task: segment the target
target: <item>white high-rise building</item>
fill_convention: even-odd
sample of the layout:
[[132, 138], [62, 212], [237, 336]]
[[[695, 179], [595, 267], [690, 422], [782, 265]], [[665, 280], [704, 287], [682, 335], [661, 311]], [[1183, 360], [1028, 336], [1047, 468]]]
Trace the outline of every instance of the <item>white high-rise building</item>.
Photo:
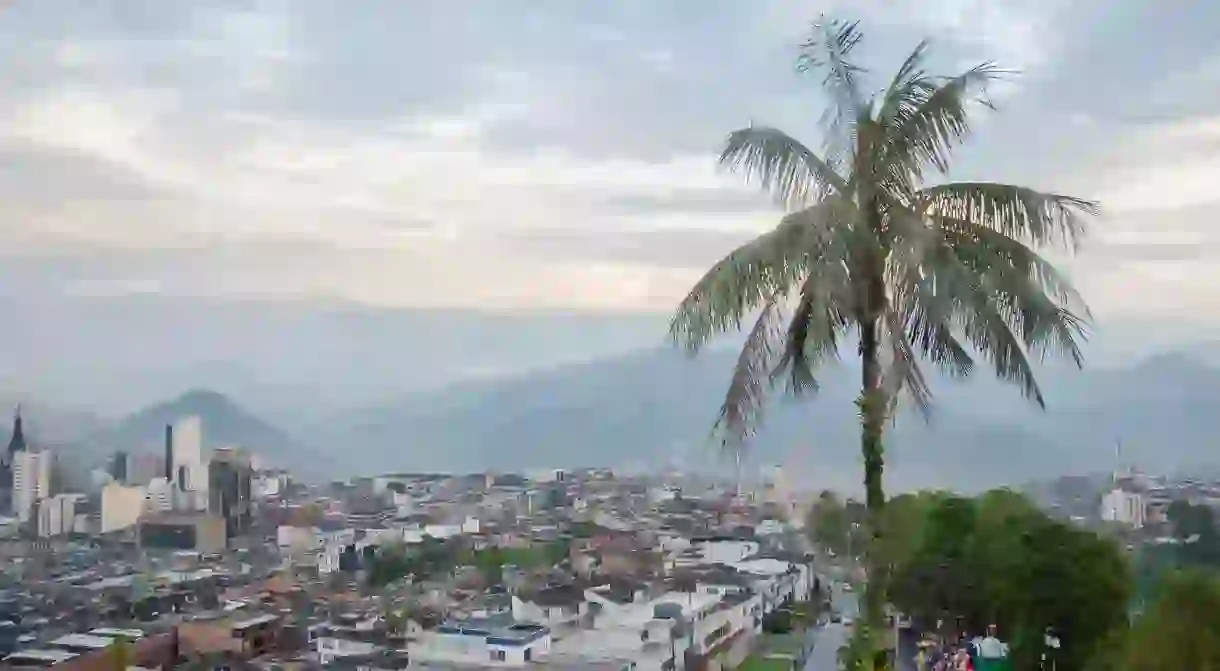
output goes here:
[[152, 479], [147, 487], [145, 495], [145, 510], [149, 512], [161, 512], [170, 511], [173, 506], [173, 485], [162, 477]]
[[38, 505], [38, 513], [37, 528], [39, 537], [53, 537], [72, 533], [75, 529], [76, 513], [77, 504], [85, 498], [83, 494], [60, 494], [42, 500]]
[[199, 490], [202, 485], [207, 485], [202, 463], [202, 422], [199, 416], [189, 416], [175, 422], [173, 428], [173, 477], [176, 481], [185, 476], [182, 488], [188, 490]]
[[53, 455], [50, 451], [33, 451], [27, 450], [15, 453], [12, 466], [13, 480], [13, 507], [16, 517], [23, 523], [30, 521], [31, 517], [35, 512], [37, 504], [50, 496], [50, 474]]
[[177, 509], [198, 510], [206, 508], [208, 497], [208, 477], [206, 463], [202, 456], [203, 450], [203, 430], [201, 418], [197, 416], [189, 416], [176, 421], [173, 428], [173, 479], [176, 490], [170, 503]]
[[1101, 516], [1103, 520], [1127, 525], [1133, 528], [1140, 528], [1144, 526], [1146, 519], [1146, 507], [1144, 498], [1141, 494], [1116, 488], [1103, 496], [1101, 506]]
[[112, 481], [103, 487], [101, 494], [100, 532], [104, 534], [135, 526], [147, 506], [147, 488], [142, 486], [126, 486]]

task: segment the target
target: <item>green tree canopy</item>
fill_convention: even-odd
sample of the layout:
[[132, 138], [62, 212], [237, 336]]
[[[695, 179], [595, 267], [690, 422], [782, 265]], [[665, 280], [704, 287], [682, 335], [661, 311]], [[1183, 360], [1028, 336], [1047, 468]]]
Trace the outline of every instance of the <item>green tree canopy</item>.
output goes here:
[[1171, 524], [1174, 536], [1180, 543], [1176, 548], [1175, 555], [1179, 565], [1190, 567], [1205, 567], [1220, 568], [1220, 535], [1212, 508], [1203, 504], [1193, 504], [1186, 501], [1179, 500], [1172, 502], [1167, 511], [1167, 516]]
[[1045, 638], [1048, 631], [1058, 635], [1062, 647], [1053, 651], [1059, 670], [1079, 669], [1114, 628], [1124, 621], [1131, 593], [1131, 574], [1121, 550], [1110, 540], [1048, 517], [1024, 496], [1008, 490], [995, 490], [973, 499], [941, 495], [930, 497], [914, 550], [894, 568], [892, 598], [895, 605], [927, 627], [941, 621], [947, 630], [960, 627], [975, 634], [995, 623], [1010, 645], [1015, 668], [1034, 668], [1046, 649]]
[[1214, 575], [1192, 570], [1167, 573], [1158, 584], [1152, 604], [1121, 636], [1116, 636], [1109, 647], [1098, 650], [1097, 658], [1090, 668], [1099, 671], [1176, 671], [1186, 669], [1198, 671], [1220, 671], [1220, 587], [1220, 583]]

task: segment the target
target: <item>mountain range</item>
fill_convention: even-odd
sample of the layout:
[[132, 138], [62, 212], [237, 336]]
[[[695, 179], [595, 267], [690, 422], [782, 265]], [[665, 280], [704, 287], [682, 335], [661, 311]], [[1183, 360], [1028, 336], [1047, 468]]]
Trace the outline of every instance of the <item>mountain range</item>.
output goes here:
[[[728, 463], [708, 438], [736, 353], [729, 349], [711, 349], [693, 360], [671, 349], [655, 349], [495, 378], [461, 382], [361, 408], [302, 414], [297, 421], [275, 426], [221, 393], [199, 389], [112, 422], [65, 413], [82, 430], [77, 434], [55, 437], [98, 462], [112, 449], [157, 450], [164, 424], [184, 415], [201, 415], [207, 448], [233, 444], [253, 449], [268, 461], [316, 478], [391, 471], [506, 471], [598, 465], [649, 471], [675, 466], [728, 472]], [[1040, 412], [981, 369], [968, 381], [940, 381], [935, 388], [937, 405], [930, 423], [908, 412], [899, 415], [888, 439], [887, 476], [890, 488], [946, 487], [969, 490], [1071, 473], [1106, 472], [1121, 462], [1139, 464], [1150, 470], [1209, 467], [1219, 461], [1214, 436], [1220, 435], [1220, 372], [1189, 353], [1154, 356], [1131, 366], [1076, 369], [1044, 367], [1041, 374], [1049, 409]], [[848, 360], [825, 370], [818, 395], [797, 400], [778, 398], [745, 455], [750, 474], [778, 464], [793, 485], [855, 490], [859, 475], [855, 406], [857, 368]], [[31, 408], [32, 427], [62, 426], [50, 409]]]

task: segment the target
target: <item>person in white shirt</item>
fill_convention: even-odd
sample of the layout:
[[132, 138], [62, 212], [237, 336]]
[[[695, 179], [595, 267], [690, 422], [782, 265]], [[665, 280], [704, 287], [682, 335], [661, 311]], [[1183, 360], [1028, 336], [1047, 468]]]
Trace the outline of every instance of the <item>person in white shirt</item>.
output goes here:
[[993, 624], [988, 626], [987, 635], [976, 643], [976, 647], [979, 657], [983, 658], [992, 659], [1006, 658], [1008, 655], [1008, 646], [997, 638], [996, 633], [996, 626]]

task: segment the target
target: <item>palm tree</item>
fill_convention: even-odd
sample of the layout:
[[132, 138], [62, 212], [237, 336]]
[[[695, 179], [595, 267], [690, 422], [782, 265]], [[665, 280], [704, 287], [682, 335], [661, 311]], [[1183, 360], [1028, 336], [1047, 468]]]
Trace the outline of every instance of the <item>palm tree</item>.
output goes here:
[[[919, 358], [956, 377], [970, 374], [978, 355], [990, 363], [997, 377], [1017, 384], [1028, 399], [1045, 406], [1030, 360], [1054, 352], [1067, 354], [1079, 367], [1088, 311], [1075, 289], [1036, 250], [1052, 245], [1074, 251], [1084, 231], [1083, 216], [1097, 213], [1095, 202], [1006, 184], [972, 182], [924, 183], [928, 172], [946, 173], [953, 149], [970, 134], [972, 113], [987, 105], [986, 85], [1007, 73], [988, 62], [951, 77], [932, 76], [924, 70], [927, 42], [917, 45], [882, 92], [865, 97], [862, 82], [867, 71], [851, 59], [863, 36], [856, 23], [833, 21], [814, 25], [811, 38], [802, 45], [798, 69], [819, 72], [831, 103], [823, 119], [826, 141], [820, 154], [776, 128], [751, 126], [729, 134], [720, 164], [738, 170], [773, 194], [788, 213], [775, 228], [730, 253], [698, 281], [674, 314], [669, 335], [693, 354], [716, 335], [743, 328], [743, 322], [756, 314], [733, 373], [717, 425], [726, 449], [739, 449], [757, 427], [768, 393], [782, 381], [791, 393], [816, 391], [818, 366], [838, 357], [844, 343], [853, 338], [863, 367], [858, 401], [868, 524], [874, 546], [881, 533], [884, 428], [902, 396], [927, 416], [931, 395]], [[875, 662], [885, 603], [885, 567], [868, 555], [870, 587], [866, 590], [862, 636], [871, 639]]]

